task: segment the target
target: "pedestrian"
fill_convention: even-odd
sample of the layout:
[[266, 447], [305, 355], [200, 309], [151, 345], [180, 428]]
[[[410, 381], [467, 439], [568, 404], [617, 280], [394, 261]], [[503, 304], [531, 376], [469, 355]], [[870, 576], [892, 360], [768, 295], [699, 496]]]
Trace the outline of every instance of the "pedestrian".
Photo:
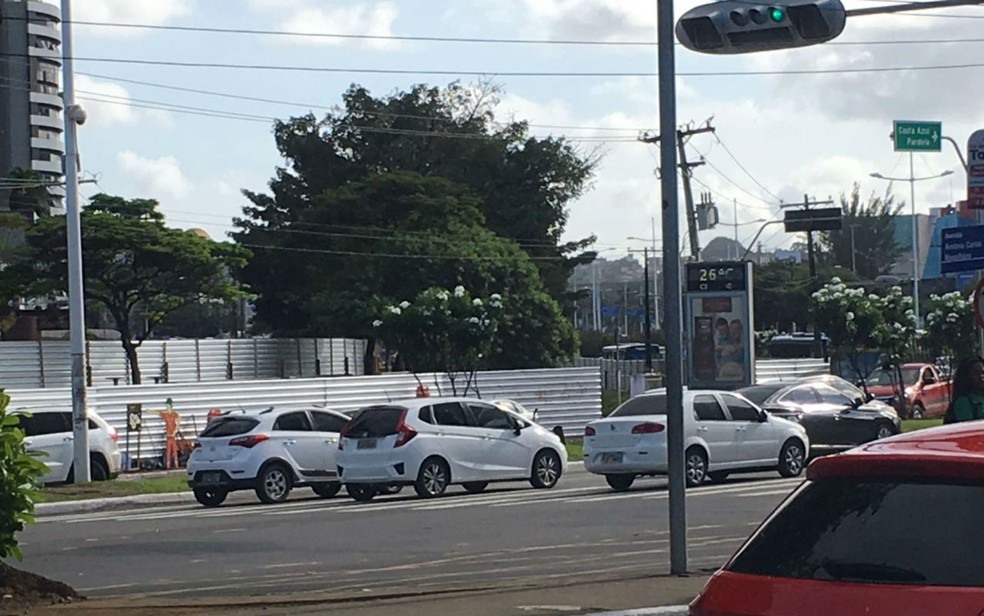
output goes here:
[[944, 416], [944, 424], [973, 420], [984, 419], [984, 358], [977, 356], [963, 359], [956, 370], [952, 384], [952, 395], [950, 404]]

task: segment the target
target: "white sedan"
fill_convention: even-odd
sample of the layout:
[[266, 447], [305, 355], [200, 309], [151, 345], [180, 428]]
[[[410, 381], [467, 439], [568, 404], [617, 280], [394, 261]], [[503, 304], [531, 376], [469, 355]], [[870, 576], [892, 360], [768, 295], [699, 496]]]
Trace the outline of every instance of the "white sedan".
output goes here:
[[[803, 471], [809, 449], [809, 442], [805, 429], [797, 423], [770, 415], [742, 396], [731, 392], [685, 389], [683, 393], [684, 442], [687, 486], [697, 486], [708, 480], [723, 481], [730, 473], [776, 470], [784, 477], [796, 477]], [[624, 402], [609, 417], [589, 423], [585, 429], [583, 454], [586, 470], [604, 476], [611, 487], [618, 491], [628, 490], [638, 476], [664, 475], [668, 472], [667, 453], [667, 406], [666, 389], [647, 391]]]

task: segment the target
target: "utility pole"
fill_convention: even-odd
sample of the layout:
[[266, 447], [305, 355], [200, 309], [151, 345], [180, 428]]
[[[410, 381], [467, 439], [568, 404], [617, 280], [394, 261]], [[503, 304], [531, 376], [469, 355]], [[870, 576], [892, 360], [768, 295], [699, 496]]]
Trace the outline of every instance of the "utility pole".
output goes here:
[[[817, 281], [815, 250], [813, 235], [813, 230], [807, 230], [807, 239], [808, 262], [810, 281], [810, 292], [811, 294], [817, 290]], [[812, 206], [821, 205], [834, 205], [833, 200], [819, 201], [815, 199], [811, 201], [809, 196], [805, 194], [803, 203], [793, 204], [783, 204], [782, 207], [801, 207], [808, 212]], [[820, 333], [818, 325], [814, 322], [814, 339], [819, 349], [820, 337]]]
[[651, 346], [652, 342], [651, 327], [651, 320], [649, 306], [650, 295], [649, 272], [649, 253], [647, 248], [643, 248], [644, 258], [644, 293], [645, 297], [644, 302], [644, 333], [645, 355], [645, 366], [647, 374], [652, 372], [652, 353]]
[[[683, 183], [688, 229], [688, 236], [691, 253], [691, 257], [695, 260], [699, 260], [700, 252], [698, 233], [697, 213], [693, 198], [693, 194], [691, 185], [692, 169], [705, 164], [703, 161], [687, 162], [685, 146], [691, 136], [703, 133], [715, 132], [715, 128], [710, 124], [711, 120], [707, 120], [704, 126], [697, 128], [689, 127], [676, 129], [676, 139], [677, 153], [679, 157], [679, 167]], [[644, 143], [651, 144], [662, 142], [659, 135], [646, 133], [638, 139]]]

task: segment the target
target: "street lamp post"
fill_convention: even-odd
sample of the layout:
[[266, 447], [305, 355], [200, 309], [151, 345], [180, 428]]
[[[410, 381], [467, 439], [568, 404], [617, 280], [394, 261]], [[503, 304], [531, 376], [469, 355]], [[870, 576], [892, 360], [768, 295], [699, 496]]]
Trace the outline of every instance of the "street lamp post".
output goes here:
[[[765, 219], [758, 219], [741, 223], [737, 222], [737, 217], [735, 217], [735, 222], [730, 223], [719, 220], [718, 224], [729, 226], [734, 228], [734, 235], [735, 257], [737, 261], [741, 256], [743, 261], [745, 259], [740, 255], [738, 235], [738, 227], [767, 222]], [[729, 258], [730, 256], [730, 248], [729, 250]], [[747, 254], [747, 250], [745, 254]]]
[[914, 172], [913, 152], [909, 152], [909, 178], [900, 178], [888, 177], [877, 172], [869, 174], [871, 177], [892, 182], [897, 181], [907, 181], [910, 185], [910, 196], [912, 216], [912, 242], [913, 264], [912, 268], [913, 282], [913, 300], [917, 326], [921, 321], [920, 315], [919, 282], [920, 277], [919, 268], [920, 255], [915, 196], [915, 182], [938, 179], [952, 174], [953, 170], [948, 170], [936, 175], [916, 178]]

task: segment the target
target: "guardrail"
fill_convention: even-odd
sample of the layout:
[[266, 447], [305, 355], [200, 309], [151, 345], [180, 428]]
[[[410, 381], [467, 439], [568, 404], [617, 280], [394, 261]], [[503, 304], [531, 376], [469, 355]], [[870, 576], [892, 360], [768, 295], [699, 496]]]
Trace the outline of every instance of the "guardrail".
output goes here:
[[830, 373], [830, 364], [822, 359], [764, 359], [756, 361], [756, 379], [758, 383], [765, 383], [779, 381], [788, 381], [803, 377]]
[[[756, 380], [760, 383], [789, 380], [812, 375], [830, 373], [830, 365], [822, 359], [759, 359], [755, 361], [756, 371]], [[616, 389], [616, 383], [620, 383], [622, 391], [630, 391], [629, 385], [632, 375], [645, 373], [645, 362], [641, 360], [620, 360], [600, 358], [581, 358], [575, 360], [576, 366], [598, 366], [601, 370], [602, 386], [607, 389]], [[653, 360], [654, 372], [664, 374], [664, 360]]]
[[[186, 438], [192, 438], [206, 426], [209, 408], [259, 410], [272, 406], [323, 405], [341, 411], [353, 410], [367, 405], [414, 397], [418, 382], [411, 373], [388, 373], [380, 376], [343, 377], [248, 381], [214, 381], [206, 383], [157, 384], [130, 386], [99, 385], [88, 390], [88, 406], [119, 431], [119, 447], [133, 459], [137, 457], [138, 441], [141, 458], [157, 458], [164, 450], [163, 423], [156, 412], [163, 410], [167, 399], [171, 399], [175, 410], [181, 414], [181, 431]], [[568, 435], [581, 433], [586, 423], [601, 416], [601, 375], [597, 367], [478, 372], [468, 396], [485, 399], [506, 398], [515, 400], [531, 410], [539, 409], [539, 423], [549, 428], [561, 426]], [[10, 389], [11, 409], [49, 407], [71, 409], [71, 393], [69, 388]], [[419, 379], [430, 388], [432, 395], [451, 395], [451, 384], [445, 374], [420, 374]], [[127, 404], [142, 404], [143, 429], [139, 433], [126, 431]]]

